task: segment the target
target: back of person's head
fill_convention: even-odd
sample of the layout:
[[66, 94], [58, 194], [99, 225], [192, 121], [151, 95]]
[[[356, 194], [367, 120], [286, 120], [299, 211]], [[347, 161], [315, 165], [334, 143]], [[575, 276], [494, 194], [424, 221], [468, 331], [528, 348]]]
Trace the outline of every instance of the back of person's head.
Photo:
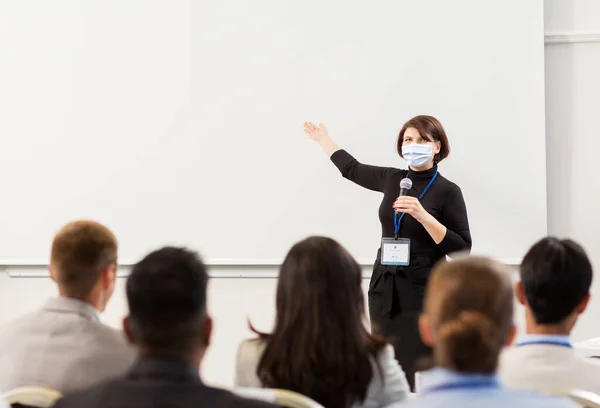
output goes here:
[[295, 244], [286, 257], [281, 267], [276, 294], [276, 323], [271, 335], [260, 335], [266, 342], [266, 348], [258, 366], [258, 374], [263, 386], [288, 389], [307, 395], [328, 408], [346, 407], [365, 398], [368, 385], [373, 374], [371, 363], [384, 346], [384, 342], [370, 335], [365, 326], [365, 304], [361, 285], [362, 281], [361, 268], [345, 249], [334, 240], [322, 237], [312, 237]]
[[52, 278], [56, 281], [61, 295], [86, 301], [103, 311], [114, 290], [116, 271], [118, 244], [114, 235], [108, 228], [94, 221], [81, 220], [70, 223], [63, 227], [56, 235], [53, 241], [51, 251], [50, 270]]
[[130, 341], [136, 345], [142, 354], [178, 358], [195, 364], [199, 363], [204, 352], [209, 343], [212, 324], [207, 314], [206, 299], [208, 276], [205, 265], [196, 253], [183, 248], [165, 247], [149, 254], [134, 266], [127, 281], [126, 290], [129, 312], [124, 322], [124, 329]]
[[577, 316], [585, 310], [590, 297], [589, 292], [593, 277], [592, 266], [583, 248], [573, 241], [548, 237], [536, 242], [523, 259], [520, 270], [520, 281], [517, 285], [517, 296], [520, 302], [526, 305], [537, 324], [544, 325], [558, 325], [570, 319], [568, 330], [572, 328]]
[[426, 291], [424, 312], [420, 320], [420, 328], [423, 341], [434, 348], [433, 358], [435, 366], [463, 373], [492, 374], [497, 368], [499, 353], [504, 345], [510, 344], [515, 334], [513, 322], [513, 292], [509, 272], [501, 265], [489, 259], [472, 257], [439, 264], [433, 269]]

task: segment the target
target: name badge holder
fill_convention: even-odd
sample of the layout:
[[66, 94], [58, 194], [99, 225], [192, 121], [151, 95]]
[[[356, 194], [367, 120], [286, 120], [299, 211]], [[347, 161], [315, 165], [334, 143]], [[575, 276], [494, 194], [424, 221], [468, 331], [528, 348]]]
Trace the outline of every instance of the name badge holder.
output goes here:
[[[394, 211], [394, 216], [395, 238], [383, 238], [381, 245], [381, 259], [380, 261], [382, 265], [405, 266], [410, 265], [410, 239], [397, 237], [400, 231], [401, 222], [406, 213], [402, 213], [398, 217], [398, 213]], [[417, 199], [420, 201], [435, 180], [438, 174], [437, 170], [428, 184]], [[406, 176], [408, 178], [408, 171]]]
[[383, 238], [381, 248], [381, 265], [387, 265], [408, 266], [410, 263], [410, 240], [405, 238]]

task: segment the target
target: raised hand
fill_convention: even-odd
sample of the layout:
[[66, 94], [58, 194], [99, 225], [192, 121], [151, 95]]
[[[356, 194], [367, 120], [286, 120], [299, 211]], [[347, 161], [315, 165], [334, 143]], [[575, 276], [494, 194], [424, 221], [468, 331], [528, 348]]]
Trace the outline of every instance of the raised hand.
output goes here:
[[304, 122], [304, 133], [308, 136], [313, 140], [319, 142], [328, 137], [328, 132], [327, 128], [323, 123], [319, 124], [318, 126], [311, 122]]

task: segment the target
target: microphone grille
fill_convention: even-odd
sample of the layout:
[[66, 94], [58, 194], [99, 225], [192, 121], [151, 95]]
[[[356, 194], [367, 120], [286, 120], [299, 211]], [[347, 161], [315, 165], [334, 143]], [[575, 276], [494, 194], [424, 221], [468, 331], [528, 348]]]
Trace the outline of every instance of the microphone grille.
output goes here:
[[411, 179], [407, 178], [403, 178], [400, 182], [400, 187], [401, 189], [410, 190], [412, 187], [412, 183]]

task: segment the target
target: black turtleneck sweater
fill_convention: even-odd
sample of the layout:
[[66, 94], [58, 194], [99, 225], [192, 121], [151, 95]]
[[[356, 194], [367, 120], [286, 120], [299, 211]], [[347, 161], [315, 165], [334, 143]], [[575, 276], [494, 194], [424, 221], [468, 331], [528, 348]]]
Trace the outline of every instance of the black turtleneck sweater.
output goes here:
[[[470, 249], [472, 245], [466, 208], [462, 193], [459, 187], [438, 173], [437, 177], [420, 201], [425, 210], [447, 228], [446, 236], [439, 244], [435, 243], [429, 234], [421, 224], [407, 213], [402, 221], [399, 237], [411, 239], [411, 259], [418, 257], [428, 257], [433, 263], [451, 253]], [[394, 211], [392, 206], [399, 195], [400, 188], [399, 183], [407, 175], [407, 170], [361, 164], [345, 150], [339, 150], [332, 155], [331, 159], [345, 178], [365, 188], [383, 193], [383, 199], [379, 209], [379, 217], [382, 227], [382, 237], [394, 237]], [[413, 184], [407, 195], [418, 197], [425, 188], [438, 169], [435, 165], [433, 168], [422, 172], [408, 171], [408, 175]]]

